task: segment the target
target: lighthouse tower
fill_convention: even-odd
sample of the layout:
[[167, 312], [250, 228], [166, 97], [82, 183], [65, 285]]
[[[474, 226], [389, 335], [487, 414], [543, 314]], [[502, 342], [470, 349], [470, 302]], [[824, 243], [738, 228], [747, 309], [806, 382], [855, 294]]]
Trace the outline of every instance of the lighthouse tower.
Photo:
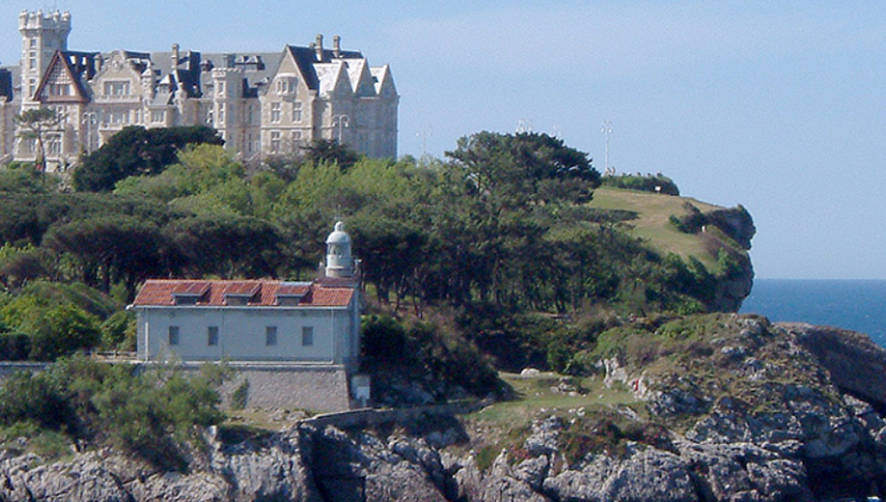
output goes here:
[[326, 241], [327, 249], [325, 273], [326, 277], [343, 278], [350, 278], [354, 276], [354, 262], [351, 251], [351, 241], [350, 237], [344, 230], [344, 222], [338, 221], [334, 227], [334, 231], [330, 233]]

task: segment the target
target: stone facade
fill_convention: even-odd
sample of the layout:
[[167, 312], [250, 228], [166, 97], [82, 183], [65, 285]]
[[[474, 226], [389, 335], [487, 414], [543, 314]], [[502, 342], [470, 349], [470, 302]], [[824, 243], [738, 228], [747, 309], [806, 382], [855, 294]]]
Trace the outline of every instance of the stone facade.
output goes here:
[[92, 152], [125, 126], [163, 127], [185, 125], [207, 125], [218, 129], [228, 149], [246, 160], [296, 153], [300, 147], [316, 139], [329, 139], [341, 142], [370, 157], [395, 157], [397, 153], [397, 113], [399, 98], [389, 66], [372, 67], [360, 52], [342, 50], [340, 37], [334, 37], [332, 49], [324, 48], [322, 34], [308, 47], [286, 45], [281, 52], [204, 53], [173, 46], [170, 52], [141, 52], [121, 50], [106, 52], [70, 51], [66, 39], [71, 30], [70, 13], [21, 12], [18, 25], [22, 36], [22, 59], [19, 66], [0, 68], [0, 154], [4, 160], [34, 160], [38, 155], [35, 141], [18, 138], [11, 118], [25, 110], [43, 107], [55, 108], [63, 118], [61, 126], [46, 134], [44, 150], [47, 170], [61, 170], [75, 162], [83, 152]]

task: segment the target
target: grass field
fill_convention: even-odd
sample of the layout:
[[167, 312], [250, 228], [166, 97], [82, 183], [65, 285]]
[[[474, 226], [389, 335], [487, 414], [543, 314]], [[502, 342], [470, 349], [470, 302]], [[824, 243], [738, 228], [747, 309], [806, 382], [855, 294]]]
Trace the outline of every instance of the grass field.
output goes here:
[[600, 187], [594, 191], [591, 207], [603, 209], [622, 209], [636, 212], [639, 218], [626, 222], [634, 227], [632, 231], [634, 236], [648, 241], [653, 248], [665, 255], [671, 251], [683, 257], [695, 256], [711, 271], [716, 270], [716, 259], [705, 250], [702, 240], [698, 236], [678, 231], [668, 220], [671, 215], [681, 216], [687, 213], [683, 205], [688, 201], [703, 212], [719, 208], [719, 207], [686, 197], [679, 197], [608, 187]]
[[605, 387], [602, 376], [579, 378], [566, 377], [574, 384], [578, 384], [582, 391], [573, 395], [555, 389], [562, 377], [551, 373], [543, 373], [537, 376], [525, 377], [508, 373], [499, 374], [515, 390], [515, 399], [496, 403], [471, 414], [467, 417], [470, 422], [493, 424], [506, 427], [529, 423], [531, 419], [542, 413], [556, 413], [581, 408], [606, 407], [636, 403], [636, 399], [628, 389], [621, 385], [614, 385], [610, 388]]

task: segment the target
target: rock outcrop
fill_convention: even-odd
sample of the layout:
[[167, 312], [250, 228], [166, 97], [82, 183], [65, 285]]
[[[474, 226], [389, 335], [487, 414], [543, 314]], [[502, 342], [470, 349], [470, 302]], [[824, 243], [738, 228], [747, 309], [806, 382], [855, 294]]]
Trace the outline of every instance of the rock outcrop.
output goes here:
[[549, 412], [532, 420], [515, 441], [513, 436], [492, 448], [494, 460], [470, 449], [484, 439], [478, 429], [468, 433], [458, 420], [434, 420], [408, 426], [364, 430], [300, 424], [282, 432], [228, 437], [211, 427], [205, 434], [206, 446], [194, 449], [188, 472], [166, 472], [110, 449], [73, 454], [73, 458], [52, 462], [22, 451], [0, 451], [0, 500], [7, 501], [267, 501], [271, 500], [326, 501], [715, 501], [801, 501], [855, 499], [886, 493], [886, 421], [881, 413], [885, 394], [879, 377], [886, 363], [886, 352], [860, 334], [806, 325], [771, 325], [763, 318], [731, 315], [703, 319], [707, 336], [692, 340], [692, 348], [671, 356], [670, 365], [608, 361], [609, 381], [630, 383], [643, 407]]

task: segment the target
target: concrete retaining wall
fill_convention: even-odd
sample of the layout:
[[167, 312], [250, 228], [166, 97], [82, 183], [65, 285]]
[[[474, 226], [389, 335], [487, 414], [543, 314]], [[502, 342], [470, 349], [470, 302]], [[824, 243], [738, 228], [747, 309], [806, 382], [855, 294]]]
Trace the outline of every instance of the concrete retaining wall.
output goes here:
[[490, 403], [474, 400], [435, 405], [419, 406], [409, 408], [387, 409], [380, 410], [369, 408], [330, 413], [315, 416], [301, 421], [301, 423], [322, 427], [329, 425], [342, 428], [363, 427], [393, 422], [397, 423], [417, 419], [425, 415], [451, 415], [469, 413], [481, 408]]
[[8, 377], [20, 371], [41, 371], [47, 367], [50, 363], [44, 362], [0, 362], [0, 384]]
[[[228, 362], [227, 364], [234, 372], [233, 378], [225, 382], [219, 390], [225, 407], [230, 407], [232, 403], [231, 398], [235, 391], [245, 384], [246, 408], [283, 409], [302, 409], [314, 412], [329, 412], [349, 409], [349, 394], [347, 376], [344, 366], [340, 365], [281, 363]], [[179, 365], [183, 371], [198, 373], [203, 364], [186, 362]], [[150, 367], [151, 363], [139, 363], [140, 368]]]
[[[302, 409], [314, 412], [327, 412], [348, 410], [350, 406], [347, 374], [344, 366], [323, 364], [228, 362], [228, 366], [233, 370], [234, 376], [219, 389], [226, 407], [231, 406], [231, 395], [245, 383], [249, 383], [246, 392], [246, 407], [253, 408], [290, 409]], [[0, 362], [0, 383], [14, 373], [20, 371], [40, 371], [47, 367], [49, 363], [32, 362]], [[187, 373], [198, 373], [204, 363], [180, 362], [177, 367]], [[151, 363], [119, 362], [115, 364], [132, 364], [135, 371], [142, 371], [154, 365]]]

